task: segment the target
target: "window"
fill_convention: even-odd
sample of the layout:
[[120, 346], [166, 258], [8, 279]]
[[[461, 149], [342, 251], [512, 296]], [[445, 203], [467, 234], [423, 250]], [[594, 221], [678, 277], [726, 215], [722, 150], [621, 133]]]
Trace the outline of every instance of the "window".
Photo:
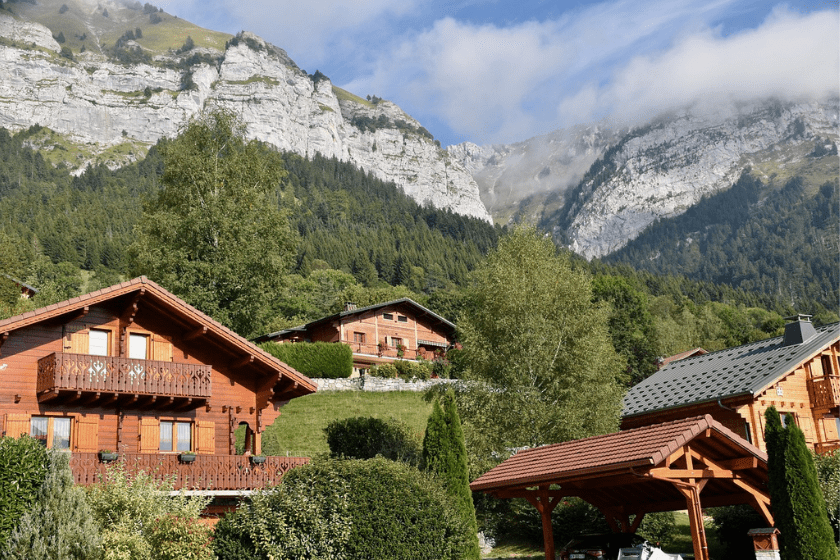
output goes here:
[[779, 412], [781, 421], [783, 427], [786, 427], [790, 425], [796, 425], [796, 420], [795, 413], [789, 412]]
[[388, 320], [393, 320], [393, 314], [389, 313], [383, 313], [383, 319]]
[[402, 346], [403, 342], [402, 338], [392, 337], [391, 340], [391, 344], [393, 347], [397, 347]]
[[149, 338], [147, 335], [130, 333], [129, 338], [128, 357], [131, 359], [135, 359], [144, 360], [148, 359], [148, 346]]
[[109, 356], [109, 331], [96, 329], [90, 329], [89, 336], [89, 351], [87, 352], [91, 355], [104, 356]]
[[397, 318], [398, 322], [408, 322], [408, 320], [406, 316], [402, 316], [398, 315]]
[[355, 332], [353, 334], [353, 339], [355, 343], [364, 344], [365, 342], [365, 333]]
[[47, 448], [59, 450], [70, 450], [70, 434], [71, 418], [59, 417], [41, 417], [35, 416], [31, 418], [30, 427], [30, 436], [38, 440]]
[[190, 422], [160, 421], [160, 436], [159, 451], [176, 451], [180, 452], [192, 450], [192, 427]]
[[749, 422], [745, 422], [745, 427], [744, 425], [745, 431], [745, 439], [750, 443], [752, 443], [752, 441], [751, 426]]

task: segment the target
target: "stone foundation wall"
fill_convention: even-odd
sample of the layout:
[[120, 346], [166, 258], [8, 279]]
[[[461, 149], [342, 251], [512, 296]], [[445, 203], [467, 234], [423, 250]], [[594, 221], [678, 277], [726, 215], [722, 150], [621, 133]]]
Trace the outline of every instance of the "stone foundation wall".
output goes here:
[[418, 380], [414, 381], [395, 378], [381, 378], [366, 375], [361, 377], [344, 379], [312, 379], [317, 385], [319, 391], [346, 391], [350, 390], [374, 392], [405, 391], [421, 392], [435, 385], [457, 383], [457, 380], [447, 379], [432, 379], [424, 381]]

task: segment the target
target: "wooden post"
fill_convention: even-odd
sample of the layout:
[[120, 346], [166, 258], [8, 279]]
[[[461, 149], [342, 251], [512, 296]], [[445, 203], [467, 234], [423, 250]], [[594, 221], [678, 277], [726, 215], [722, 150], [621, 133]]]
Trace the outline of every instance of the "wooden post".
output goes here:
[[686, 497], [686, 501], [689, 518], [695, 560], [709, 560], [708, 548], [703, 521], [702, 511], [699, 494], [700, 492], [697, 485], [693, 484], [688, 486], [682, 485], [677, 486], [678, 490]]
[[551, 499], [548, 493], [548, 487], [543, 486], [538, 493], [530, 493], [525, 496], [528, 501], [537, 508], [541, 516], [544, 543], [545, 557], [546, 560], [555, 560], [555, 550], [553, 538], [553, 531], [551, 523], [551, 514], [553, 510], [559, 502], [559, 497]]

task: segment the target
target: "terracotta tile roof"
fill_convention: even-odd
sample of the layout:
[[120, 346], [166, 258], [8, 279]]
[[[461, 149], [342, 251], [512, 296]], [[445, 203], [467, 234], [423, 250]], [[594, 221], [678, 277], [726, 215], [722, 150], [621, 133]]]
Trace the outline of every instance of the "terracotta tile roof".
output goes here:
[[672, 362], [629, 390], [624, 399], [623, 417], [628, 417], [741, 395], [757, 395], [840, 338], [840, 322], [816, 328], [813, 336], [801, 344], [784, 345], [784, 337], [777, 337]]
[[631, 469], [642, 469], [652, 467], [662, 462], [675, 451], [708, 429], [712, 429], [730, 445], [752, 454], [766, 462], [767, 458], [765, 454], [717, 422], [709, 415], [705, 415], [599, 436], [523, 450], [481, 476], [470, 485], [474, 491], [531, 486], [543, 483], [562, 483], [562, 480], [577, 479], [613, 473], [619, 474], [626, 473]]
[[254, 359], [292, 379], [308, 392], [315, 392], [318, 388], [310, 379], [192, 306], [144, 276], [95, 291], [0, 321], [0, 332], [6, 332], [29, 326], [85, 307], [99, 304], [127, 294], [143, 290], [178, 315], [189, 318], [200, 326], [204, 326], [226, 344], [234, 347], [246, 354], [254, 355]]

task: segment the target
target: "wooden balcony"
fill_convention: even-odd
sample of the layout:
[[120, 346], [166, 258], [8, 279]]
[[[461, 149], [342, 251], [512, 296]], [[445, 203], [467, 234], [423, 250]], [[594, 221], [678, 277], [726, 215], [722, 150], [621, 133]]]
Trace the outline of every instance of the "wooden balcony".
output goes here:
[[211, 366], [148, 360], [139, 360], [110, 356], [95, 356], [83, 354], [54, 353], [38, 360], [37, 388], [39, 401], [43, 402], [58, 399], [75, 405], [90, 406], [135, 406], [139, 408], [184, 408], [202, 406], [211, 395]]
[[834, 441], [836, 442], [827, 442], [819, 443], [815, 444], [815, 452], [819, 454], [824, 454], [835, 450], [840, 449], [840, 442]]
[[825, 375], [808, 381], [808, 386], [813, 408], [818, 409], [825, 408], [827, 409], [837, 407], [840, 403], [840, 375]]
[[[241, 455], [197, 455], [193, 463], [181, 463], [177, 454], [132, 454], [121, 454], [118, 463], [124, 466], [128, 472], [136, 473], [140, 471], [150, 474], [158, 481], [172, 480], [174, 490], [213, 490], [217, 491], [244, 490], [254, 490], [279, 483], [283, 475], [291, 469], [308, 463], [310, 459], [306, 457], [266, 457], [265, 463], [258, 465], [251, 464], [249, 457]], [[82, 485], [91, 485], [101, 481], [110, 465], [117, 463], [101, 463], [97, 453], [72, 453], [70, 463], [75, 483]]]
[[405, 348], [400, 356], [400, 350], [394, 346], [361, 343], [344, 340], [343, 342], [349, 346], [354, 354], [358, 354], [381, 358], [386, 358], [382, 361], [389, 361], [397, 359], [407, 359], [414, 360], [420, 358], [428, 360], [432, 360], [436, 357], [433, 351], [422, 347], [416, 348]]

